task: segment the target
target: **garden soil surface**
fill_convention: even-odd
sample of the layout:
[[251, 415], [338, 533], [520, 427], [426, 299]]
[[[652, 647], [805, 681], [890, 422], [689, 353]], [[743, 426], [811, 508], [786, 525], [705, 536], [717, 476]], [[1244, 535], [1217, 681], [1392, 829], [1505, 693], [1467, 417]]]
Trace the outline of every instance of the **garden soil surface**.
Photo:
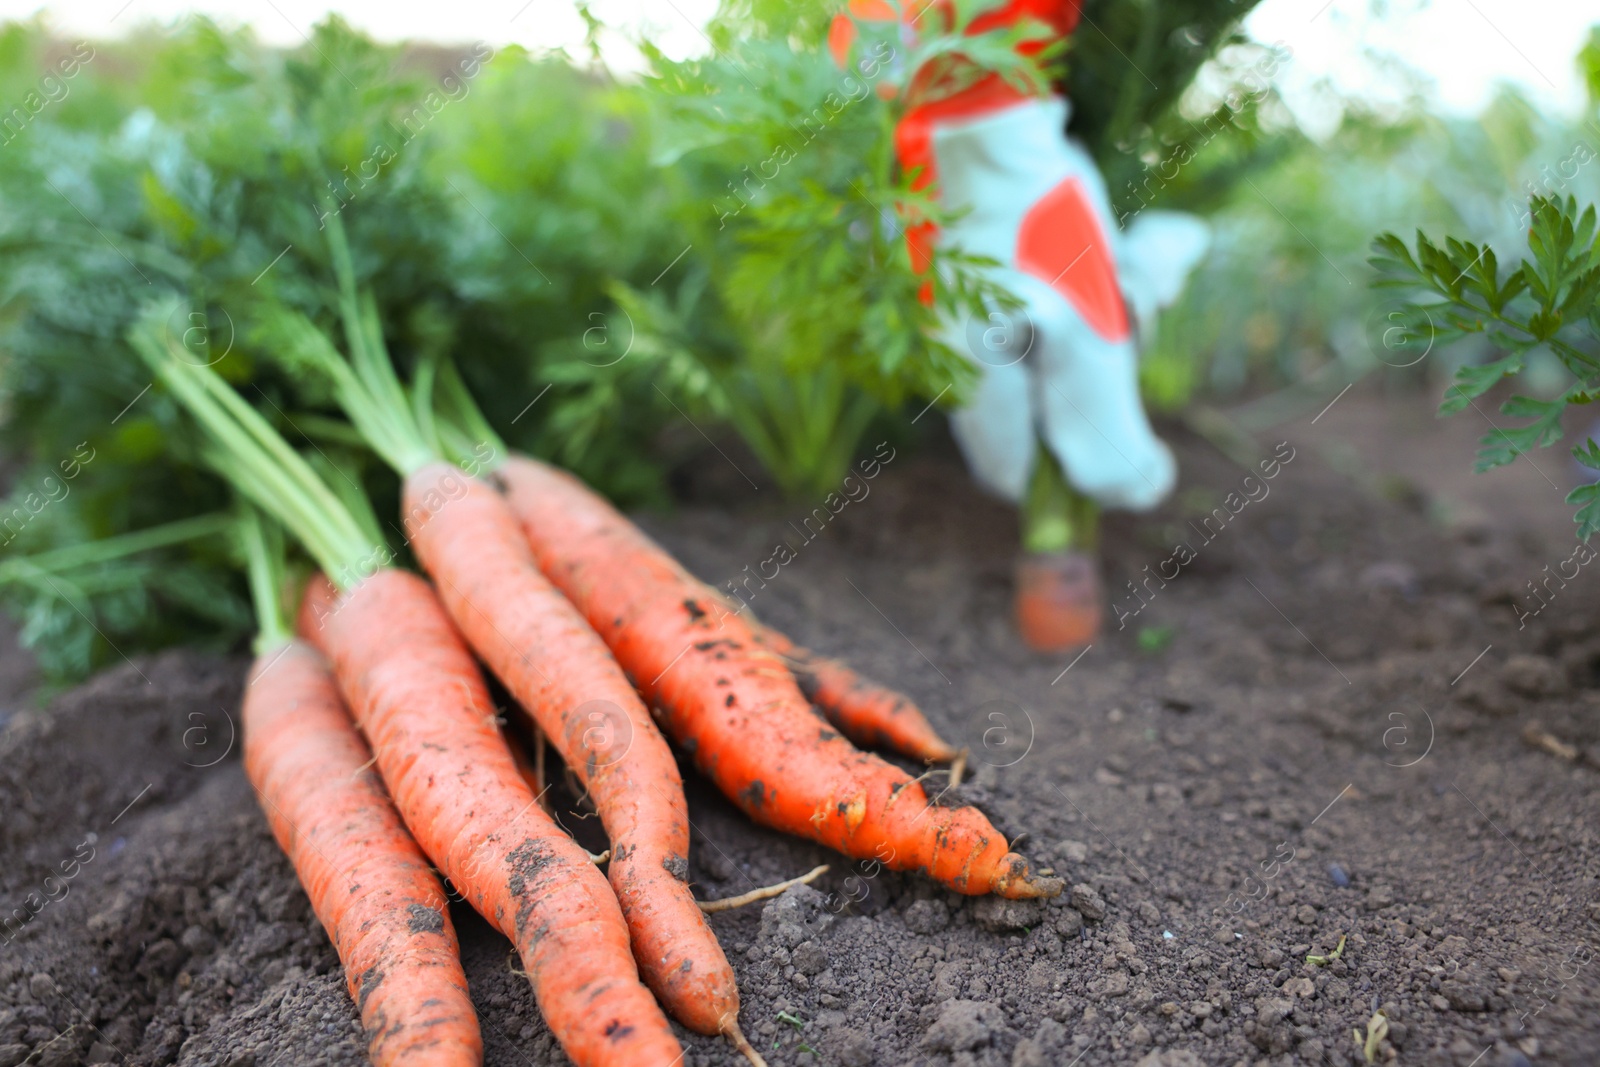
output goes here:
[[[975, 491], [946, 441], [901, 451], [836, 514], [783, 503], [712, 456], [685, 479], [687, 503], [673, 515], [640, 521], [697, 574], [716, 584], [757, 571], [781, 540], [796, 552], [775, 578], [748, 585], [763, 620], [912, 694], [946, 734], [972, 747], [971, 775], [958, 791], [1073, 888], [1047, 905], [968, 899], [752, 825], [685, 766], [694, 839], [690, 878], [704, 899], [733, 895], [832, 863], [815, 886], [712, 918], [744, 992], [743, 1026], [773, 1065], [1058, 1065], [1361, 1064], [1370, 1026], [1375, 1062], [1463, 1067], [1600, 1063], [1600, 566], [1582, 566], [1560, 498], [1570, 478], [1559, 450], [1474, 481], [1471, 414], [1439, 426], [1418, 394], [1389, 399], [1357, 389], [1319, 417], [1314, 410], [1259, 436], [1261, 456], [1280, 455], [1269, 481], [1181, 427], [1166, 428], [1180, 455], [1184, 486], [1156, 516], [1109, 520], [1103, 546], [1116, 611], [1106, 634], [1078, 658], [1033, 656], [1020, 648], [1008, 618], [1016, 529], [1012, 511]], [[122, 663], [46, 703], [35, 698], [27, 660], [13, 651], [0, 666], [0, 918], [0, 1067], [85, 1063], [258, 1065], [362, 1063], [365, 1044], [335, 956], [275, 843], [242, 772], [234, 723], [246, 660], [177, 652]], [[461, 905], [453, 911], [491, 1065], [564, 1064], [505, 940]], [[681, 1032], [689, 1065], [742, 1063], [722, 1041]], [[600, 831], [569, 792], [562, 820], [594, 850]]]

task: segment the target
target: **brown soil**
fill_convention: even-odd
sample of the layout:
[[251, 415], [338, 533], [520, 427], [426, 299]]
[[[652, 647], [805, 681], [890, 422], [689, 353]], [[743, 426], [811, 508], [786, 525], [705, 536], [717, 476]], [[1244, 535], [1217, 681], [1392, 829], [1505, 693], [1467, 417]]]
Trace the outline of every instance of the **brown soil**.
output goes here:
[[[900, 457], [812, 543], [798, 545], [802, 508], [759, 503], [771, 490], [645, 523], [698, 574], [719, 583], [767, 558], [780, 537], [800, 552], [753, 600], [765, 620], [915, 695], [942, 729], [974, 747], [974, 774], [964, 793], [1076, 888], [1049, 906], [962, 899], [915, 878], [862, 871], [808, 844], [754, 827], [691, 773], [692, 879], [704, 897], [728, 896], [833, 861], [817, 888], [713, 918], [740, 975], [746, 1029], [775, 1065], [1363, 1064], [1353, 1033], [1381, 1006], [1390, 1026], [1379, 1062], [1486, 1067], [1600, 1062], [1600, 989], [1592, 956], [1600, 935], [1600, 581], [1585, 567], [1521, 630], [1511, 604], [1572, 554], [1559, 497], [1526, 465], [1474, 482], [1468, 474], [1472, 425], [1433, 425], [1420, 398], [1389, 405], [1355, 391], [1318, 420], [1285, 425], [1264, 440], [1295, 449], [1261, 498], [1202, 535], [1202, 516], [1258, 483], [1207, 445], [1176, 430], [1186, 487], [1154, 520], [1114, 519], [1105, 536], [1112, 592], [1158, 568], [1185, 541], [1195, 557], [1072, 666], [1021, 652], [1007, 622], [1014, 517], [973, 490], [954, 459], [938, 448]], [[20, 694], [31, 682], [15, 656], [0, 664], [6, 722], [0, 735], [0, 918], [43, 902], [36, 918], [0, 933], [0, 1065], [361, 1063], [365, 1046], [336, 961], [241, 775], [232, 723], [245, 661], [173, 653], [112, 669], [40, 710]], [[492, 1065], [563, 1063], [502, 940], [465, 908], [454, 911]], [[721, 1042], [684, 1034], [688, 1064], [740, 1063]], [[567, 822], [588, 843], [595, 823], [570, 810]], [[1555, 456], [1539, 465], [1559, 485], [1568, 477]]]

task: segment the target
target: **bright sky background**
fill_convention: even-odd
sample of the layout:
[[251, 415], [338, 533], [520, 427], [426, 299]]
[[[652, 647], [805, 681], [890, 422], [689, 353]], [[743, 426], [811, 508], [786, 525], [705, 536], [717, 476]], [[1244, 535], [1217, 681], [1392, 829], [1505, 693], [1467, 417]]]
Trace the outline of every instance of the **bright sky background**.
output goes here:
[[[1262, 42], [1284, 42], [1294, 53], [1280, 74], [1280, 86], [1297, 117], [1312, 133], [1338, 120], [1319, 84], [1379, 100], [1394, 100], [1404, 91], [1373, 55], [1397, 56], [1421, 75], [1432, 107], [1457, 112], [1476, 111], [1501, 79], [1519, 84], [1541, 106], [1570, 113], [1580, 106], [1584, 96], [1572, 62], [1590, 24], [1600, 20], [1600, 5], [1593, 0], [1264, 0], [1248, 19], [1247, 29]], [[465, 3], [386, 0], [49, 0], [0, 0], [0, 18], [26, 18], [42, 10], [59, 33], [96, 38], [115, 35], [146, 19], [169, 20], [196, 9], [228, 21], [251, 22], [262, 37], [275, 43], [293, 43], [328, 10], [337, 10], [356, 25], [385, 40], [413, 38], [453, 42], [517, 43], [535, 49], [565, 47], [578, 54], [584, 27], [568, 0], [469, 0]], [[716, 0], [596, 0], [595, 10], [608, 24], [644, 31], [675, 56], [707, 48], [699, 27], [715, 8]], [[619, 70], [636, 67], [637, 57], [621, 37], [608, 41], [608, 58]]]

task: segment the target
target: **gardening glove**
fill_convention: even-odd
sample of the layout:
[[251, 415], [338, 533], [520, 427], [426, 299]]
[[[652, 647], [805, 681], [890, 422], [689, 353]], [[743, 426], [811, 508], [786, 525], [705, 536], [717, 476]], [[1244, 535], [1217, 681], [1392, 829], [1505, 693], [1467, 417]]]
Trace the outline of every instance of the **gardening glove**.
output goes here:
[[[981, 375], [970, 402], [950, 416], [954, 434], [978, 482], [1007, 499], [1020, 502], [1035, 463], [1040, 440], [1051, 450], [1072, 487], [1103, 506], [1146, 511], [1168, 494], [1176, 480], [1176, 463], [1149, 423], [1139, 395], [1136, 345], [1128, 305], [1149, 314], [1176, 296], [1183, 275], [1161, 265], [1158, 254], [1176, 244], [1191, 264], [1204, 246], [1204, 224], [1152, 218], [1123, 240], [1114, 225], [1102, 179], [1086, 151], [1063, 135], [1069, 104], [1056, 97], [1030, 99], [966, 121], [936, 124], [929, 139], [942, 201], [963, 214], [939, 235], [938, 242], [998, 261], [993, 278], [1023, 301], [1020, 310], [991, 313], [988, 323], [946, 322], [944, 340], [972, 357]], [[1127, 300], [1117, 271], [1120, 257], [1135, 268], [1124, 273], [1135, 283]]]
[[[1147, 332], [1158, 308], [1172, 303], [1209, 240], [1203, 221], [1173, 213], [1146, 212], [1124, 235], [1113, 221], [1103, 179], [1083, 147], [1064, 135], [1070, 108], [1063, 96], [1028, 97], [994, 74], [955, 94], [911, 108], [896, 128], [896, 154], [919, 188], [935, 183], [940, 199], [959, 215], [942, 233], [926, 222], [907, 229], [913, 265], [925, 270], [937, 245], [996, 260], [992, 278], [1023, 301], [1018, 311], [993, 311], [986, 321], [944, 322], [942, 338], [976, 364], [980, 378], [969, 402], [950, 417], [954, 434], [978, 482], [1009, 501], [1021, 502], [1042, 439], [1074, 488], [1103, 506], [1146, 510], [1170, 493], [1177, 474], [1172, 454], [1153, 432], [1139, 396], [1133, 314]], [[973, 33], [1025, 16], [1043, 20], [1065, 36], [1077, 22], [1077, 0], [1012, 0], [972, 24]], [[833, 31], [834, 54], [842, 58], [849, 46], [850, 20], [840, 19]], [[872, 0], [858, 0], [851, 8], [857, 18], [884, 18]]]

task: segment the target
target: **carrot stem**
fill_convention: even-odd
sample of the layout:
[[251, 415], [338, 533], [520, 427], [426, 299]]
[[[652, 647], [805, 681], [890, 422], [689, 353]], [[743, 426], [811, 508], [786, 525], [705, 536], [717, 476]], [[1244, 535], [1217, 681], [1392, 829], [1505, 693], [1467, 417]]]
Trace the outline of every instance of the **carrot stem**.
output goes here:
[[228, 386], [212, 367], [193, 364], [166, 333], [165, 323], [174, 310], [170, 303], [153, 304], [128, 337], [160, 381], [193, 416], [208, 438], [201, 451], [206, 461], [255, 504], [289, 528], [328, 574], [346, 588], [355, 583], [374, 559], [387, 558], [387, 550], [372, 543], [346, 507], [266, 420]]
[[0, 585], [44, 573], [55, 573], [94, 565], [147, 551], [225, 534], [235, 528], [238, 517], [226, 512], [219, 512], [179, 520], [111, 537], [53, 549], [28, 556], [18, 556], [0, 563]]
[[284, 585], [283, 545], [279, 528], [265, 524], [259, 511], [247, 503], [241, 503], [237, 529], [245, 550], [248, 580], [257, 620], [258, 634], [254, 643], [254, 652], [259, 657], [293, 639], [293, 631], [285, 613], [282, 598]]
[[441, 435], [453, 453], [450, 458], [459, 461], [469, 457], [475, 441], [490, 445], [497, 460], [502, 461], [509, 454], [506, 444], [489, 423], [469, 391], [453, 360], [446, 356], [439, 361], [434, 385], [438, 412], [445, 416], [441, 426]]
[[331, 377], [339, 396], [340, 405], [376, 451], [404, 477], [430, 462], [442, 459], [442, 451], [431, 429], [431, 420], [421, 420], [407, 397], [384, 344], [376, 304], [370, 293], [358, 293], [350, 252], [341, 221], [334, 215], [326, 231], [339, 292], [339, 303], [350, 359], [347, 364], [323, 335], [317, 332], [318, 344], [307, 333], [308, 350]]
[[1038, 553], [1074, 550], [1092, 552], [1096, 550], [1098, 539], [1098, 511], [1093, 501], [1073, 489], [1047, 445], [1041, 441], [1036, 444], [1036, 463], [1021, 510], [1022, 544], [1025, 551]]

